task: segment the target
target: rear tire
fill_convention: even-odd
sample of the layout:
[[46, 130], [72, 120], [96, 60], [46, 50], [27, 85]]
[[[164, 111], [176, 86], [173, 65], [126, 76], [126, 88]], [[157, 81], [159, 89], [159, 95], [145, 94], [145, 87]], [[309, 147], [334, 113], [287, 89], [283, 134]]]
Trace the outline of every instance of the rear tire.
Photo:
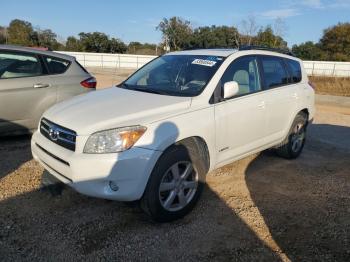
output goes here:
[[205, 181], [206, 170], [202, 160], [199, 157], [192, 142], [190, 140], [188, 143], [175, 145], [166, 150], [155, 165], [140, 203], [141, 208], [154, 220], [158, 222], [169, 222], [181, 218], [187, 214], [192, 210], [199, 199], [203, 189]]
[[301, 153], [303, 149], [305, 142], [306, 135], [307, 119], [307, 114], [303, 113], [299, 113], [295, 118], [292, 125], [290, 130], [287, 136], [284, 140], [276, 149], [276, 153], [280, 156], [287, 159], [294, 159], [298, 157]]

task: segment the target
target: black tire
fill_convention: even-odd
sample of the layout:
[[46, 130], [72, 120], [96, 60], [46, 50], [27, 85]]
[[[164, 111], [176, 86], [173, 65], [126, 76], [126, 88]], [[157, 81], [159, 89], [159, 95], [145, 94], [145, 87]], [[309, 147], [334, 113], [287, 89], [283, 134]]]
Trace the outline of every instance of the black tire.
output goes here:
[[[169, 222], [181, 218], [187, 214], [192, 210], [199, 199], [204, 187], [206, 172], [206, 166], [200, 158], [200, 154], [197, 152], [195, 143], [191, 140], [186, 143], [178, 144], [172, 146], [165, 151], [158, 161], [153, 170], [150, 177], [143, 196], [140, 202], [141, 207], [154, 221], [161, 222]], [[189, 202], [182, 208], [178, 210], [172, 211], [167, 210], [162, 204], [161, 199], [160, 186], [165, 176], [173, 171], [168, 171], [172, 166], [182, 162], [191, 163], [193, 168], [192, 176], [196, 176], [197, 186]]]
[[[284, 141], [276, 148], [276, 153], [280, 156], [287, 159], [294, 159], [298, 157], [301, 153], [305, 144], [306, 133], [308, 117], [307, 114], [300, 112], [295, 118], [288, 134]], [[298, 146], [295, 146], [295, 141], [298, 137]]]

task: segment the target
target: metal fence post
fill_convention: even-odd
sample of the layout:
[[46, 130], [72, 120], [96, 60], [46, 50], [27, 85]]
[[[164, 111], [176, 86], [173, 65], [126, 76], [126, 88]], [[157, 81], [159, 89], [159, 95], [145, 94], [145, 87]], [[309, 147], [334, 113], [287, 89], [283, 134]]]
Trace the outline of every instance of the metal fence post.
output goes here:
[[86, 54], [83, 54], [83, 59], [84, 63], [83, 63], [85, 68], [86, 65], [86, 63], [85, 60], [86, 62], [85, 55]]
[[336, 63], [334, 63], [333, 70], [333, 76], [337, 75], [336, 74], [336, 69], [335, 71]]
[[139, 56], [136, 57], [137, 69], [139, 68]]
[[314, 76], [314, 72], [315, 62], [313, 62], [312, 65], [312, 71], [311, 75]]

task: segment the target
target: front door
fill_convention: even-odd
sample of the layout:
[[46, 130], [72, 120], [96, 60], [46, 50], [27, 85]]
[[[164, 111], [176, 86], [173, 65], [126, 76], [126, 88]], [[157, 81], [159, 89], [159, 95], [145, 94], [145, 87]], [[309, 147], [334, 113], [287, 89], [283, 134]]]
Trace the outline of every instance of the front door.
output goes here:
[[35, 128], [42, 112], [42, 108], [46, 108], [55, 103], [56, 99], [56, 88], [51, 87], [49, 76], [46, 73], [45, 69], [38, 56], [34, 54], [4, 51], [0, 51], [0, 132], [4, 133], [15, 131], [21, 129], [31, 129]]
[[251, 152], [265, 144], [266, 121], [265, 106], [265, 96], [262, 90], [258, 69], [257, 57], [253, 56], [244, 56], [233, 61], [224, 74], [221, 81], [222, 86], [225, 82], [236, 81], [239, 86], [239, 93], [234, 97], [225, 101], [220, 102], [215, 105], [216, 137], [216, 146], [218, 157], [217, 162], [219, 166], [227, 163], [232, 160]]

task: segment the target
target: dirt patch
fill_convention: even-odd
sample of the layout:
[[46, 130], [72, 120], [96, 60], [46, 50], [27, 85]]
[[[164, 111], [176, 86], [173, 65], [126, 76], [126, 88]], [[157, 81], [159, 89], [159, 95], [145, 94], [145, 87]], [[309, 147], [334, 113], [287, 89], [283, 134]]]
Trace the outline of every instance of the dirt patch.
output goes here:
[[118, 84], [135, 71], [135, 69], [119, 69], [107, 68], [103, 68], [89, 67], [91, 68], [87, 68], [87, 69], [90, 73], [96, 77], [97, 81], [97, 88], [99, 89], [114, 86]]

